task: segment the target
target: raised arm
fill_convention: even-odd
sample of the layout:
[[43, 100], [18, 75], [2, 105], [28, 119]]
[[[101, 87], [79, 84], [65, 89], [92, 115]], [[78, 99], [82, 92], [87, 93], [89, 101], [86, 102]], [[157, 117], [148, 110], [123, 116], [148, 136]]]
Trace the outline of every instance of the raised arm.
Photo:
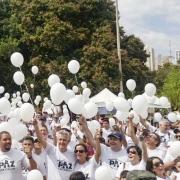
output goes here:
[[37, 137], [39, 142], [41, 143], [44, 149], [47, 147], [47, 142], [46, 141], [42, 136], [39, 130], [38, 124], [36, 118], [33, 119], [33, 124], [35, 131]]
[[138, 146], [139, 141], [134, 131], [134, 128], [132, 120], [133, 120], [134, 116], [133, 114], [130, 114], [128, 119], [129, 119], [128, 129], [129, 135], [131, 138], [134, 144]]
[[88, 128], [87, 123], [85, 117], [81, 116], [79, 119], [79, 123], [81, 123], [83, 127], [85, 135], [88, 140], [90, 145], [95, 149], [96, 149], [96, 140], [94, 139], [92, 134]]
[[146, 129], [150, 130], [150, 127], [149, 126], [141, 116], [140, 115], [140, 121], [141, 123]]
[[95, 159], [97, 163], [99, 163], [101, 152], [101, 148], [99, 139], [100, 137], [100, 132], [98, 131], [96, 131], [96, 136], [95, 134], [96, 138], [95, 136], [96, 140], [96, 152], [94, 156]]
[[122, 121], [119, 121], [118, 119], [117, 125], [119, 128], [120, 133], [121, 133], [123, 141], [122, 139], [122, 143], [125, 148], [127, 147], [127, 143], [126, 138], [123, 131], [122, 126]]

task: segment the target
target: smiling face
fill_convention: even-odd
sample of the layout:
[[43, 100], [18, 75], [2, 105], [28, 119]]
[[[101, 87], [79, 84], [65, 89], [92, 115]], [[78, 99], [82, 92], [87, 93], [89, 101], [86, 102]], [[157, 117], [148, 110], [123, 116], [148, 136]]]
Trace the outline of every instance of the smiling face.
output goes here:
[[180, 172], [180, 162], [177, 162], [175, 166], [178, 172]]
[[79, 145], [77, 145], [75, 149], [75, 154], [78, 161], [82, 161], [81, 160], [85, 161], [87, 156], [87, 153], [83, 146]]
[[128, 151], [128, 158], [131, 163], [135, 164], [139, 163], [141, 158], [140, 157], [138, 154], [138, 153], [135, 148], [130, 148]]
[[0, 150], [3, 152], [8, 152], [11, 148], [12, 141], [11, 136], [10, 134], [2, 134], [0, 141]]
[[61, 152], [65, 152], [67, 149], [68, 144], [70, 141], [67, 135], [65, 135], [59, 134], [57, 138], [57, 144], [59, 148], [59, 149]]
[[152, 167], [151, 171], [157, 175], [158, 176], [163, 174], [164, 173], [164, 169], [162, 160], [158, 159], [159, 158], [154, 158], [152, 162]]
[[122, 143], [119, 138], [112, 136], [110, 136], [109, 139], [109, 144], [112, 150], [115, 151], [119, 151], [121, 149]]

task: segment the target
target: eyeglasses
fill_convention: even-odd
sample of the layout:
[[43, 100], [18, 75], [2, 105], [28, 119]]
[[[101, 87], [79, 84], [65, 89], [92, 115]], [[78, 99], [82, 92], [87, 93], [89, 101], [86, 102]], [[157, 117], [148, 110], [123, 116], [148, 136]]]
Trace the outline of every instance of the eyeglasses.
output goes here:
[[175, 137], [176, 139], [180, 138], [180, 135], [176, 135]]
[[163, 161], [158, 161], [160, 162], [156, 162], [153, 166], [157, 167], [156, 168], [160, 166], [160, 164], [163, 165], [164, 164]]
[[136, 151], [128, 151], [128, 154], [136, 154]]
[[154, 139], [152, 138], [157, 139], [157, 138], [152, 135], [149, 135], [149, 138]]
[[83, 150], [74, 150], [74, 153], [79, 153], [77, 152], [82, 153], [86, 151]]

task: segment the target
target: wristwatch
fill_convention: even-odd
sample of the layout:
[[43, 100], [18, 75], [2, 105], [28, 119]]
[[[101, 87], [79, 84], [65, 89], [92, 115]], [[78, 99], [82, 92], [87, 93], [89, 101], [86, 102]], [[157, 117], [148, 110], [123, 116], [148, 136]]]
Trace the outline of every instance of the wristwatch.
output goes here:
[[79, 134], [77, 137], [76, 135], [76, 139], [80, 139], [80, 138]]

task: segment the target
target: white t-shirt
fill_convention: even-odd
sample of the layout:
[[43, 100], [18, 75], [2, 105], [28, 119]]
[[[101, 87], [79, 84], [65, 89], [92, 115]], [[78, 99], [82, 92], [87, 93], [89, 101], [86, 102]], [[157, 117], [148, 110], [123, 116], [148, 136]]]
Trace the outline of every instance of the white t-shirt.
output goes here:
[[146, 165], [144, 161], [145, 160], [141, 160], [138, 164], [134, 165], [131, 164], [131, 162], [122, 163], [119, 167], [116, 174], [116, 177], [120, 178], [120, 175], [122, 171], [126, 170], [130, 171], [135, 170], [145, 170], [146, 169]]
[[77, 163], [75, 165], [74, 172], [79, 171], [83, 172], [84, 176], [85, 174], [86, 179], [93, 180], [95, 180], [95, 172], [98, 167], [99, 166], [97, 162], [95, 160], [93, 155], [92, 158], [87, 161], [83, 164], [81, 165]]
[[18, 150], [12, 148], [7, 152], [0, 152], [0, 180], [23, 180], [22, 171], [22, 167], [23, 165], [26, 169], [30, 166], [29, 161], [25, 154], [22, 152]]
[[[172, 179], [168, 177], [170, 176], [166, 176], [165, 179], [163, 178], [159, 178], [161, 177], [156, 176], [156, 180], [171, 180]], [[177, 178], [177, 180], [178, 180], [178, 179]]]
[[55, 146], [51, 144], [47, 143], [47, 147], [46, 147], [45, 151], [48, 157], [48, 179], [51, 180], [69, 180], [69, 178], [72, 173], [74, 169], [75, 161], [76, 163], [74, 152], [67, 150], [67, 151], [63, 153], [59, 151], [59, 149]]
[[108, 135], [112, 133], [111, 129], [110, 128], [106, 130], [105, 128], [102, 128], [102, 136], [105, 140], [107, 143], [107, 139]]
[[[39, 170], [43, 176], [46, 176], [46, 172], [45, 167], [41, 158], [37, 155], [32, 152], [32, 156], [37, 165], [37, 170]], [[23, 166], [22, 176], [23, 174], [23, 179], [26, 180], [27, 178], [28, 173], [29, 173], [28, 169], [25, 169]]]
[[157, 157], [158, 157], [162, 160], [164, 160], [166, 153], [163, 151], [157, 148], [156, 148], [153, 150], [147, 148], [148, 158], [149, 156], [149, 158], [154, 156]]
[[179, 180], [180, 178], [180, 173], [177, 173], [173, 171], [174, 172], [172, 172], [170, 177], [173, 178], [171, 177], [176, 176], [176, 179]]
[[111, 148], [106, 146], [102, 144], [101, 145], [101, 158], [102, 166], [106, 166], [106, 167], [110, 168], [113, 178], [114, 180], [117, 171], [119, 167], [122, 162], [123, 160], [123, 162], [127, 162], [127, 153], [125, 149], [121, 149], [120, 151], [116, 152], [111, 150]]
[[67, 149], [74, 152], [75, 148], [76, 145], [80, 143], [79, 142], [71, 141], [70, 141], [67, 147]]

